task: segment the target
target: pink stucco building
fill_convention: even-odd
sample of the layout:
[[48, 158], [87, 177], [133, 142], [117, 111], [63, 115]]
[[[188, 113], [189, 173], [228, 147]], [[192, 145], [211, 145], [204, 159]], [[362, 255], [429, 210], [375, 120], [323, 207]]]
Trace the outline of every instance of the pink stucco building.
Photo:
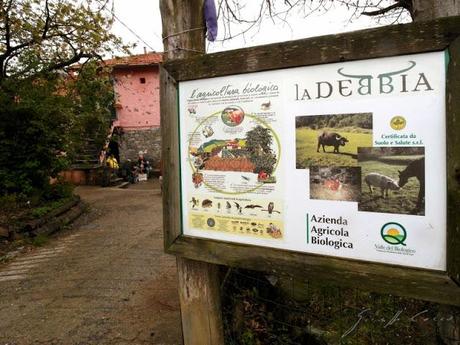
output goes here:
[[161, 143], [160, 129], [159, 70], [159, 64], [162, 60], [162, 53], [147, 53], [143, 54], [108, 60], [104, 62], [113, 68], [112, 73], [116, 97], [116, 118], [113, 123], [118, 139], [116, 143], [111, 143], [112, 150], [119, 150], [119, 157], [122, 162], [128, 159], [133, 160], [137, 158], [139, 151], [146, 151], [146, 157], [152, 160], [153, 164], [157, 165], [160, 159]]

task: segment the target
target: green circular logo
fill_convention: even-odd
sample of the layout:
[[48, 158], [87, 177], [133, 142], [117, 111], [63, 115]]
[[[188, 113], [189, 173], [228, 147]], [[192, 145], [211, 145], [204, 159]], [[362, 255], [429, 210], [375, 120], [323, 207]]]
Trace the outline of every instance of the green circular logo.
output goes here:
[[407, 237], [407, 233], [405, 229], [401, 224], [394, 222], [391, 222], [384, 224], [381, 229], [381, 236], [384, 241], [392, 245], [401, 245], [405, 246], [406, 244], [403, 242], [405, 241]]

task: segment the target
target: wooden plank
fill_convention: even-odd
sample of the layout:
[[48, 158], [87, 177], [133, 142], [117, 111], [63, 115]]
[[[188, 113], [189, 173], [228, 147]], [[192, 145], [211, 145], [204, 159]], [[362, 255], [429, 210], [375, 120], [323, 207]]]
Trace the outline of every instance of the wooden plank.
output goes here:
[[186, 60], [173, 60], [166, 63], [165, 67], [177, 81], [197, 79], [293, 67], [339, 62], [426, 52], [446, 49], [451, 41], [460, 34], [460, 17], [449, 17], [430, 21], [426, 21], [408, 24], [390, 26], [341, 34], [317, 37], [254, 47], [192, 57]]
[[440, 303], [460, 306], [460, 289], [444, 272], [430, 271], [380, 264], [328, 257], [254, 246], [181, 236], [168, 248], [168, 252], [196, 260], [235, 267], [239, 267], [276, 274], [282, 274], [300, 279], [320, 281], [343, 286], [348, 286], [383, 293], [388, 293]]
[[218, 266], [209, 264], [204, 262], [189, 260], [178, 257], [177, 262], [179, 282], [179, 286], [184, 287], [179, 290], [181, 309], [182, 324], [184, 343], [188, 345], [219, 345], [224, 344], [223, 333], [221, 309], [219, 275]]
[[457, 38], [449, 47], [450, 62], [448, 68], [446, 102], [447, 122], [447, 221], [447, 268], [448, 274], [460, 284], [460, 202], [460, 103], [460, 38]]
[[180, 178], [179, 125], [177, 91], [177, 84], [175, 81], [164, 68], [160, 67], [160, 102], [162, 146], [163, 182], [162, 180], [163, 210], [164, 244], [167, 249], [181, 233], [181, 216], [180, 193]]

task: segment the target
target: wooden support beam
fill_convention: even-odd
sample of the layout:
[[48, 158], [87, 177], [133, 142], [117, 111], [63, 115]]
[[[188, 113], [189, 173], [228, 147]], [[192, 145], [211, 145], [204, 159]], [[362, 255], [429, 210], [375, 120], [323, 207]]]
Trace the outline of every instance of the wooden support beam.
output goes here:
[[447, 143], [447, 191], [448, 205], [447, 214], [447, 227], [448, 231], [447, 236], [447, 270], [449, 275], [460, 285], [460, 257], [458, 251], [460, 247], [460, 215], [459, 211], [460, 207], [460, 138], [459, 134], [460, 130], [460, 36], [449, 46], [449, 62], [447, 80], [447, 91], [446, 100], [447, 122], [446, 126], [448, 142]]
[[[210, 263], [200, 262], [178, 257], [177, 259], [180, 303], [181, 307], [183, 338], [185, 345], [220, 345], [224, 343], [220, 298], [220, 288], [218, 272], [218, 266]], [[180, 232], [181, 227], [180, 196], [180, 169], [178, 121], [177, 106], [177, 86], [174, 79], [163, 69], [160, 73], [161, 79], [161, 122], [163, 143], [162, 156], [164, 169], [163, 192], [165, 250], [171, 245]], [[205, 40], [203, 24], [203, 6], [204, 0], [191, 0], [187, 1], [173, 0], [161, 0], [160, 5], [163, 24], [163, 32], [165, 55], [168, 60], [191, 57], [205, 52]]]
[[220, 294], [220, 290], [218, 266], [203, 262], [177, 257], [177, 263], [179, 278], [179, 292], [181, 308], [182, 325], [184, 344], [191, 345], [220, 345], [224, 344], [222, 323]]
[[393, 25], [380, 28], [362, 30], [358, 31], [277, 43], [203, 55], [196, 55], [187, 59], [187, 61], [179, 60], [168, 61], [164, 66], [176, 81], [181, 81], [271, 70], [283, 68], [317, 65], [327, 63], [350, 61], [444, 50], [448, 47], [453, 38], [460, 35], [460, 17], [451, 17], [437, 20], [400, 25]]

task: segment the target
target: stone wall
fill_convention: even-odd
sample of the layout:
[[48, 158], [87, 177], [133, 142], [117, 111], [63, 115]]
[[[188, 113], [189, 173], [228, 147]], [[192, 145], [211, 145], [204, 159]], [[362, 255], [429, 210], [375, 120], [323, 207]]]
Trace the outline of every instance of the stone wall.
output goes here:
[[155, 128], [132, 130], [125, 130], [121, 137], [119, 144], [120, 157], [120, 161], [124, 162], [128, 159], [137, 160], [139, 151], [143, 151], [147, 150], [145, 156], [151, 163], [154, 168], [158, 168], [161, 156], [161, 132], [159, 127]]

